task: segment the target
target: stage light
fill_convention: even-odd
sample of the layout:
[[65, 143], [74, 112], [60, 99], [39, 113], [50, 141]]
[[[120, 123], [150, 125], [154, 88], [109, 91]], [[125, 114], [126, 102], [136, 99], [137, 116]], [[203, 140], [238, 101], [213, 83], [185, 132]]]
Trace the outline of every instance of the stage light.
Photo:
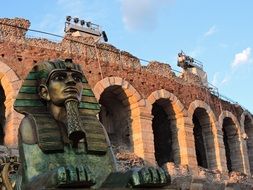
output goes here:
[[85, 21], [84, 20], [80, 20], [80, 23], [82, 26], [85, 25]]
[[65, 26], [64, 30], [66, 34], [71, 34], [74, 36], [84, 36], [82, 37], [92, 36], [94, 40], [94, 43], [98, 43], [104, 41], [102, 42], [107, 42], [108, 40], [108, 38], [105, 32], [106, 31], [101, 30], [100, 26], [94, 23], [85, 21], [84, 19], [80, 19], [77, 17], [66, 16], [66, 19]]
[[87, 27], [91, 27], [91, 22], [88, 22], [86, 23]]
[[71, 16], [66, 16], [66, 21], [70, 22], [71, 20]]
[[79, 21], [79, 18], [75, 17], [74, 19], [74, 23], [76, 23], [76, 25]]
[[102, 36], [105, 42], [109, 41], [108, 40], [108, 38], [105, 32], [106, 31], [102, 31]]

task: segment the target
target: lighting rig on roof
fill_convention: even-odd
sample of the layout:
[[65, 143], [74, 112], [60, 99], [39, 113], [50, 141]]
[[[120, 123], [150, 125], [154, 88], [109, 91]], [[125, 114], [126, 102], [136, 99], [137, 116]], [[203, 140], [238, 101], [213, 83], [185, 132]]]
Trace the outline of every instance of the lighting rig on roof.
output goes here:
[[203, 64], [199, 61], [187, 55], [181, 50], [180, 54], [179, 52], [178, 55], [178, 60], [177, 65], [182, 68], [184, 69], [193, 68], [194, 68], [194, 67], [199, 69], [202, 70], [203, 70]]
[[182, 51], [179, 53], [178, 54], [177, 65], [182, 68], [183, 68], [183, 72], [189, 72], [196, 75], [200, 78], [202, 83], [204, 86], [208, 86], [207, 75], [205, 71], [203, 69], [203, 64], [199, 61], [187, 55]]
[[103, 39], [103, 41], [107, 42], [108, 40], [106, 33], [100, 29], [100, 26], [89, 21], [82, 20], [76, 17], [72, 18], [71, 16], [67, 16], [66, 19], [65, 26], [65, 30], [64, 28], [65, 33], [72, 33], [72, 34], [77, 32], [78, 33], [81, 35], [88, 36], [93, 36], [97, 42], [102, 39]]

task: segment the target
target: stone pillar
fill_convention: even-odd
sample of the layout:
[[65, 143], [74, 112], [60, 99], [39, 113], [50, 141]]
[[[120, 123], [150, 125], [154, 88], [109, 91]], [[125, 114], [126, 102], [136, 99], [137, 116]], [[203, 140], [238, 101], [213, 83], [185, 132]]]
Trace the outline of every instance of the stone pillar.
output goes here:
[[134, 153], [139, 156], [146, 160], [146, 161], [152, 165], [156, 165], [156, 162], [154, 152], [154, 137], [152, 127], [152, 120], [153, 116], [150, 113], [146, 107], [138, 107], [132, 110], [131, 109], [132, 127], [132, 136]]
[[224, 142], [223, 137], [223, 133], [220, 127], [218, 125], [217, 129], [218, 128], [217, 132], [215, 133], [217, 133], [215, 139], [215, 144], [217, 143], [216, 155], [217, 163], [217, 170], [218, 168], [221, 172], [225, 173], [224, 172], [226, 173], [228, 171], [227, 166], [226, 156]]
[[240, 147], [242, 156], [243, 172], [248, 175], [251, 175], [250, 169], [249, 158], [247, 148], [247, 144], [246, 140], [244, 140], [241, 136], [240, 134], [240, 141], [239, 139], [240, 145]]
[[180, 149], [180, 154], [181, 164], [184, 165], [189, 165], [190, 168], [194, 170], [198, 169], [197, 168], [197, 162], [196, 157], [195, 144], [193, 132], [193, 127], [194, 127], [191, 121], [191, 118], [187, 117], [184, 117], [184, 123], [179, 122], [177, 128], [178, 126], [178, 138]]
[[180, 152], [181, 146], [180, 148], [180, 143], [182, 143], [179, 138], [178, 133], [179, 129], [177, 127], [177, 118], [176, 120], [174, 116], [172, 118], [168, 118], [170, 122], [170, 127], [172, 135], [172, 150], [174, 162], [176, 164], [181, 164]]

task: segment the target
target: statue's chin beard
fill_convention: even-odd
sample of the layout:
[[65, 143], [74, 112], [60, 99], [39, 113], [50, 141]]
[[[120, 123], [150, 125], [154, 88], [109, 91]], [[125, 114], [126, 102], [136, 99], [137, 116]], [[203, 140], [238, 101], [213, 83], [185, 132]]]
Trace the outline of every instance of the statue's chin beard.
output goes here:
[[73, 147], [77, 147], [78, 143], [81, 139], [84, 139], [85, 141], [85, 132], [83, 131], [81, 126], [82, 126], [79, 115], [78, 104], [79, 106], [79, 101], [76, 99], [67, 99], [65, 102], [65, 107], [67, 114], [67, 133], [68, 137], [72, 142]]

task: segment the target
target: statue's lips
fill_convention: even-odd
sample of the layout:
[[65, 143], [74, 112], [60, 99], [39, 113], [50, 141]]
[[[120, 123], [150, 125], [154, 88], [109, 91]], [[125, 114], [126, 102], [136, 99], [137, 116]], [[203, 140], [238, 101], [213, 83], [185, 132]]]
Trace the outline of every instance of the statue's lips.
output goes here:
[[64, 91], [64, 92], [71, 93], [79, 93], [79, 92], [76, 88], [72, 87], [67, 87], [69, 88], [65, 88]]

